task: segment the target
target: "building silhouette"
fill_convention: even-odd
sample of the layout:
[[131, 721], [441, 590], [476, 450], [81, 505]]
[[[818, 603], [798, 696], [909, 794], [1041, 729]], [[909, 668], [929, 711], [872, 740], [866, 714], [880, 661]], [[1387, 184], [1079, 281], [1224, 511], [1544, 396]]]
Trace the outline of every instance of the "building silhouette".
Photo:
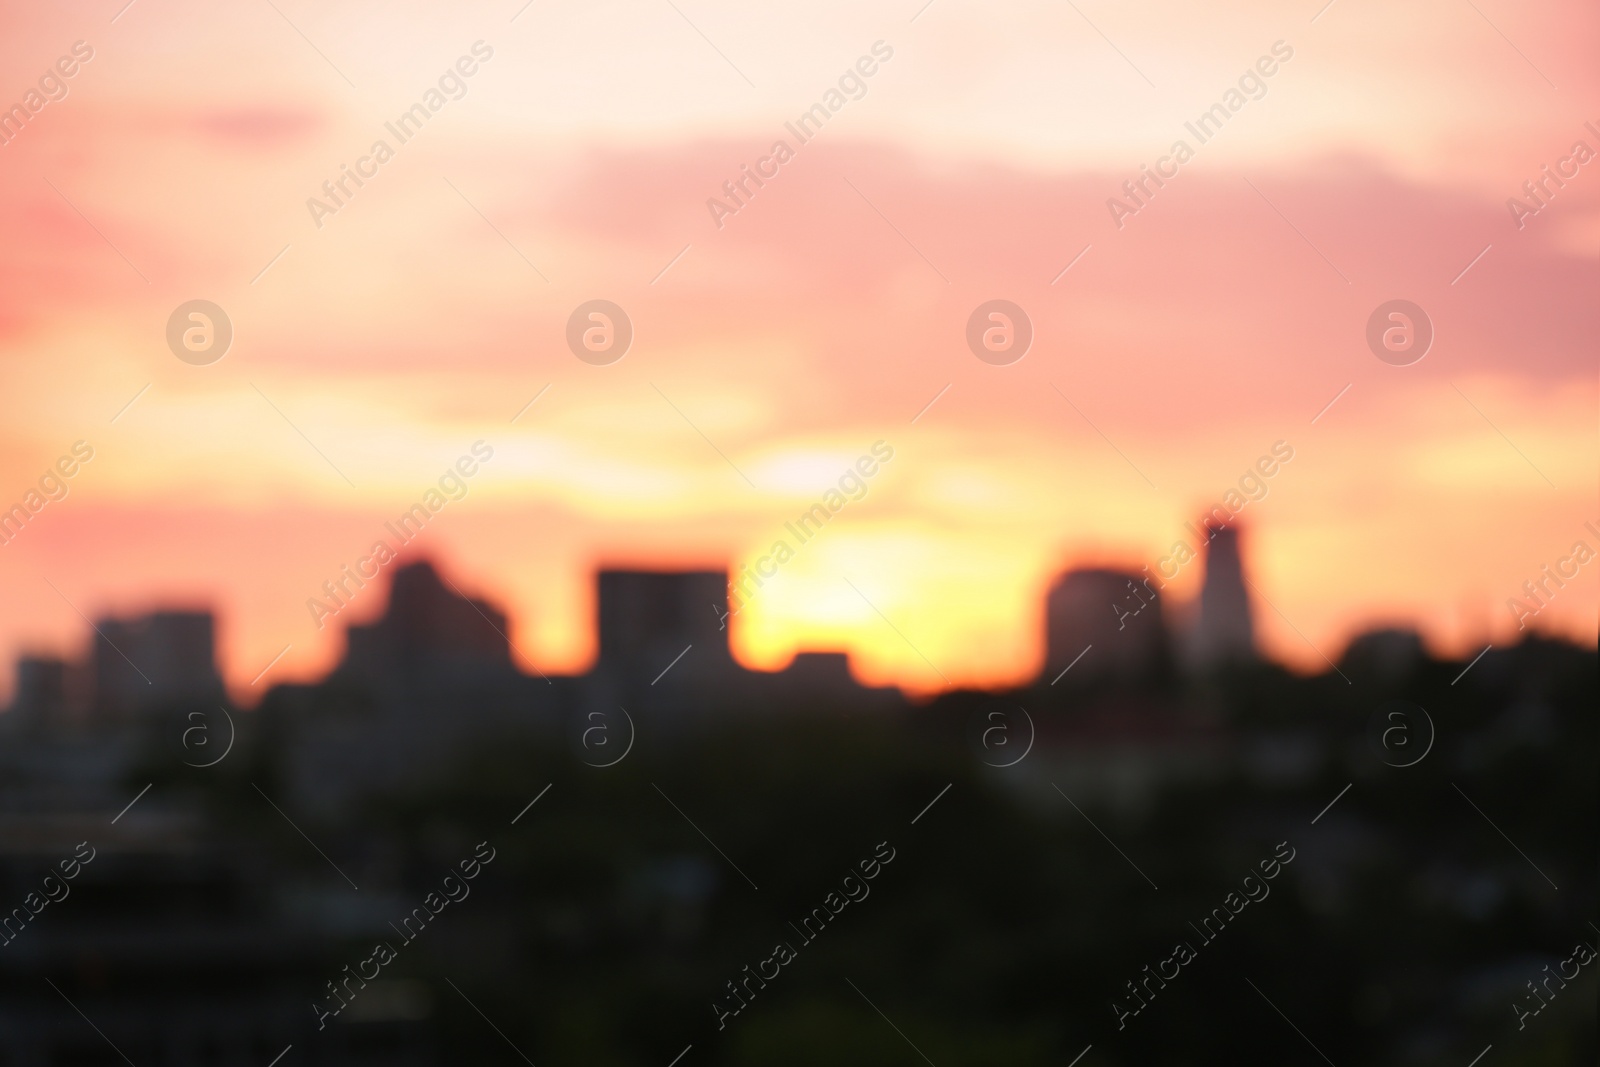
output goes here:
[[1204, 525], [1209, 537], [1205, 547], [1205, 569], [1198, 609], [1189, 640], [1190, 661], [1196, 669], [1207, 670], [1231, 663], [1247, 663], [1257, 660], [1251, 604], [1246, 585], [1237, 528], [1209, 521]]
[[1426, 646], [1419, 631], [1405, 626], [1382, 626], [1364, 631], [1352, 637], [1339, 659], [1339, 668], [1350, 675], [1362, 677], [1381, 684], [1386, 684], [1407, 676], [1428, 659]]
[[735, 666], [729, 647], [726, 620], [728, 609], [728, 573], [717, 570], [663, 572], [604, 569], [598, 574], [598, 671], [626, 678], [653, 678], [670, 666], [679, 676], [700, 678], [731, 673]]
[[103, 618], [96, 623], [89, 664], [95, 715], [116, 719], [149, 713], [213, 706], [224, 698], [224, 689], [215, 658], [215, 617], [208, 611], [164, 610], [129, 618]]
[[1045, 603], [1046, 659], [1042, 682], [1047, 685], [1060, 678], [1063, 685], [1110, 678], [1128, 680], [1152, 677], [1166, 662], [1168, 642], [1159, 594], [1140, 575], [1109, 569], [1081, 569], [1065, 572], [1050, 586]]
[[[1470, 910], [1470, 923], [1526, 923], [1546, 897], [1513, 852], [1471, 847], [1472, 822], [1414, 841], [1335, 790], [1375, 760], [1365, 729], [1373, 677], [1397, 689], [1455, 693], [1413, 631], [1386, 629], [1355, 638], [1341, 661], [1356, 689], [1262, 672], [1215, 675], [1192, 687], [1147, 684], [1168, 664], [1170, 606], [1139, 575], [1102, 567], [1059, 574], [1043, 601], [1047, 670], [1034, 687], [997, 693], [953, 686], [915, 704], [897, 689], [862, 687], [842, 651], [800, 651], [783, 671], [744, 670], [730, 654], [725, 573], [606, 571], [597, 576], [597, 659], [586, 673], [548, 677], [515, 656], [504, 611], [429, 562], [393, 567], [380, 616], [346, 628], [347, 650], [332, 673], [310, 684], [275, 684], [253, 712], [191, 720], [187, 702], [217, 686], [211, 615], [176, 611], [105, 622], [82, 663], [33, 654], [18, 662], [16, 697], [0, 745], [0, 877], [13, 918], [0, 957], [0, 1065], [89, 1063], [406, 1065], [475, 1062], [507, 1052], [465, 999], [482, 987], [497, 1021], [557, 988], [559, 1004], [526, 1026], [557, 1035], [539, 1062], [620, 1003], [611, 974], [641, 964], [662, 977], [641, 1004], [678, 985], [711, 990], [754, 940], [726, 921], [748, 898], [733, 859], [760, 877], [840, 847], [844, 835], [927, 815], [946, 820], [981, 796], [981, 833], [1016, 822], [1015, 849], [990, 849], [983, 863], [936, 861], [900, 888], [916, 894], [895, 940], [862, 943], [858, 962], [907, 945], [913, 970], [928, 908], [961, 907], [984, 930], [985, 880], [1051, 825], [1092, 849], [1017, 870], [1076, 893], [1076, 862], [1106, 863], [1087, 817], [1151, 829], [1133, 856], [1168, 854], [1167, 870], [1218, 860], [1207, 880], [1237, 878], [1236, 856], [1264, 854], [1262, 811], [1321, 823], [1305, 864], [1333, 856], [1293, 888], [1360, 928], [1339, 900], [1389, 903], [1396, 870], [1435, 870], [1408, 899], [1419, 916]], [[1491, 654], [1464, 681], [1483, 708], [1467, 744], [1441, 746], [1432, 758], [1488, 780], [1502, 767], [1582, 788], [1593, 776], [1564, 725], [1590, 723], [1595, 653], [1535, 638]], [[324, 1030], [318, 1005], [379, 939], [410, 939], [392, 921], [427, 899], [470, 842], [488, 838], [507, 856], [393, 971], [380, 974]], [[1236, 532], [1211, 529], [1198, 632], [1214, 664], [1254, 657], [1250, 604]], [[1072, 925], [1052, 953], [1093, 955], [1100, 974], [1142, 957], [1139, 929], [1117, 942], [1118, 922]], [[28, 898], [78, 841], [99, 850], [65, 900], [36, 909]], [[1038, 954], [999, 927], [983, 950], [1024, 979]], [[1477, 962], [1473, 988], [1496, 988], [1536, 971], [1491, 955]], [[1126, 896], [1143, 869], [1116, 869], [1080, 911]], [[1009, 708], [1005, 760], [970, 727], [991, 722], [995, 705]], [[1257, 955], [1282, 940], [1266, 912], [1247, 922]], [[470, 973], [458, 960], [489, 961], [454, 1001], [439, 975]], [[1361, 949], [1340, 964], [1352, 975], [1369, 960], [1360, 938], [1333, 938]], [[1512, 953], [1545, 934], [1507, 925]], [[1451, 959], [1431, 987], [1448, 988], [1460, 964]], [[1482, 1001], [1474, 992], [1461, 1014], [1475, 1028]], [[1307, 704], [1352, 714], [1302, 714]], [[568, 1039], [556, 1012], [577, 1018]]]
[[486, 601], [469, 597], [447, 583], [431, 562], [419, 561], [398, 568], [394, 573], [385, 610], [375, 622], [348, 626], [346, 653], [338, 669], [341, 674], [367, 680], [406, 678], [433, 673], [509, 671], [511, 664], [506, 614]]
[[277, 685], [258, 710], [265, 729], [273, 731], [285, 754], [287, 795], [294, 804], [326, 813], [338, 812], [364, 793], [398, 790], [426, 781], [462, 752], [493, 737], [516, 738], [541, 729], [554, 734], [551, 722], [566, 693], [552, 694], [548, 678], [527, 675], [512, 662], [506, 614], [488, 600], [469, 596], [430, 562], [421, 560], [395, 568], [383, 612], [371, 623], [348, 625], [346, 652], [330, 675], [319, 683]]
[[4, 725], [15, 729], [32, 730], [63, 727], [69, 718], [69, 683], [71, 668], [67, 661], [58, 657], [25, 655], [17, 660], [13, 701]]

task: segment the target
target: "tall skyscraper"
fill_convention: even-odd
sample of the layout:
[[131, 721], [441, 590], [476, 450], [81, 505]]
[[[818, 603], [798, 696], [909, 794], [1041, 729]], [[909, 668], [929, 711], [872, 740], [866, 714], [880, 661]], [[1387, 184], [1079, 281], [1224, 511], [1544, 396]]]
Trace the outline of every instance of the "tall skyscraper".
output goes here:
[[1257, 658], [1250, 601], [1245, 583], [1237, 528], [1208, 521], [1205, 526], [1208, 536], [1205, 553], [1205, 572], [1199, 600], [1199, 610], [1190, 639], [1190, 653], [1193, 664], [1202, 670], [1233, 662], [1250, 662]]

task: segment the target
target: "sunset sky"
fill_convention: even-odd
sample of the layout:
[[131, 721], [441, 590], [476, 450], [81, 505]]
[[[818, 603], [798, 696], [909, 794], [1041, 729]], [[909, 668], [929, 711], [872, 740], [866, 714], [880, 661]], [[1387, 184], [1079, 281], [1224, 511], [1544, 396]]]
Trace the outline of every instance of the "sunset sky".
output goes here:
[[[1506, 202], [1583, 143], [1600, 154], [1600, 12], [1592, 3], [1483, 0], [1025, 4], [545, 0], [458, 4], [76, 0], [0, 11], [0, 108], [22, 103], [42, 79], [65, 88], [0, 148], [0, 510], [18, 503], [78, 440], [95, 454], [0, 553], [0, 652], [82, 653], [89, 618], [165, 605], [213, 605], [228, 684], [248, 704], [275, 682], [318, 677], [342, 652], [344, 624], [382, 609], [376, 584], [319, 631], [306, 605], [479, 440], [494, 451], [413, 544], [464, 590], [503, 606], [522, 665], [581, 671], [593, 656], [593, 571], [602, 565], [733, 567], [753, 561], [880, 439], [895, 457], [732, 623], [734, 648], [746, 666], [776, 670], [798, 649], [847, 649], [862, 680], [917, 690], [1017, 682], [1040, 669], [1043, 593], [1057, 571], [1078, 564], [1151, 565], [1278, 440], [1295, 452], [1240, 517], [1264, 650], [1300, 669], [1318, 670], [1365, 626], [1415, 624], [1439, 652], [1467, 656], [1517, 635], [1506, 602], [1599, 524], [1600, 155], [1518, 224]], [[1392, 367], [1366, 348], [1368, 315], [1394, 297], [1422, 305], [1436, 334], [1420, 363]], [[995, 297], [1023, 306], [1036, 332], [1025, 359], [994, 367], [966, 348], [967, 316]], [[621, 362], [590, 366], [566, 348], [567, 316], [597, 297], [625, 308], [636, 336]], [[167, 349], [168, 316], [194, 298], [225, 308], [235, 336], [220, 362], [191, 366]], [[1538, 628], [1595, 641], [1600, 568], [1593, 561], [1538, 615]], [[892, 54], [807, 143], [786, 129], [880, 41]], [[1186, 130], [1279, 43], [1292, 54], [1205, 144]], [[1182, 138], [1194, 155], [1120, 228], [1106, 202]], [[479, 43], [474, 72], [404, 144], [387, 129]], [[784, 139], [793, 153], [746, 204], [717, 221], [706, 203]], [[381, 139], [393, 152], [331, 215], [307, 206]], [[1180, 616], [1201, 575], [1191, 564], [1169, 589]], [[94, 53], [67, 78], [50, 75], [80, 40]]]

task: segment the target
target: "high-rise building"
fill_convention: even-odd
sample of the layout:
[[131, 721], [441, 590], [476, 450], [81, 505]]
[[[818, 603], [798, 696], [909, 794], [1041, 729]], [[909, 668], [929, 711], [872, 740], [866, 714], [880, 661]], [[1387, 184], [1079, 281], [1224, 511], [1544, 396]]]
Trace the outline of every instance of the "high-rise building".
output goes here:
[[224, 690], [215, 659], [215, 621], [211, 612], [167, 610], [127, 619], [104, 618], [98, 622], [90, 656], [96, 713], [114, 716], [195, 706], [211, 706], [222, 699]]
[[382, 616], [371, 624], [350, 625], [347, 630], [347, 652], [339, 670], [365, 677], [394, 677], [435, 669], [509, 668], [510, 652], [506, 615], [486, 601], [470, 598], [448, 586], [431, 563], [423, 560], [399, 568], [393, 575], [387, 604]]
[[599, 668], [626, 674], [654, 673], [668, 667], [681, 653], [690, 672], [724, 669], [732, 665], [727, 633], [728, 593], [727, 574], [722, 571], [651, 572], [620, 570], [602, 570], [598, 575]]
[[1251, 604], [1244, 578], [1238, 530], [1234, 527], [1208, 521], [1205, 525], [1208, 537], [1205, 549], [1205, 569], [1198, 610], [1190, 637], [1189, 649], [1192, 662], [1198, 669], [1207, 669], [1228, 663], [1251, 662], [1257, 658]]
[[1043, 682], [1049, 685], [1070, 667], [1072, 681], [1111, 677], [1125, 680], [1147, 677], [1165, 661], [1167, 640], [1159, 594], [1139, 575], [1108, 569], [1078, 569], [1063, 574], [1050, 588], [1046, 602], [1046, 661]]

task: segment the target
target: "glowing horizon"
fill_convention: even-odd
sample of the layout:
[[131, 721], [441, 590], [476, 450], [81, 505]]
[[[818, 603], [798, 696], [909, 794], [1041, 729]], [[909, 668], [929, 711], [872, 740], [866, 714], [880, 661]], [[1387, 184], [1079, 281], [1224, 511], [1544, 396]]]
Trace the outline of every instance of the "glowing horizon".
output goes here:
[[[573, 673], [592, 659], [594, 569], [750, 566], [878, 440], [896, 456], [732, 621], [732, 647], [746, 666], [774, 670], [800, 649], [847, 650], [861, 679], [913, 690], [1014, 684], [1039, 668], [1044, 588], [1074, 565], [1149, 566], [1279, 440], [1295, 453], [1242, 514], [1262, 652], [1299, 670], [1325, 669], [1355, 631], [1390, 621], [1417, 627], [1440, 654], [1466, 656], [1519, 635], [1509, 603], [1590, 535], [1600, 457], [1594, 436], [1600, 183], [1598, 107], [1600, 13], [1577, 3], [1472, 8], [1433, 1], [1390, 12], [1312, 2], [1293, 16], [1254, 5], [987, 9], [977, 3], [819, 6], [801, 17], [737, 5], [501, 4], [468, 13], [286, 3], [225, 13], [191, 1], [124, 8], [119, 0], [87, 14], [33, 9], [0, 44], [0, 107], [43, 101], [0, 148], [6, 301], [0, 308], [0, 510], [17, 505], [79, 440], [95, 451], [0, 552], [0, 659], [32, 649], [77, 655], [91, 618], [180, 602], [215, 606], [222, 668], [235, 697], [322, 674], [339, 655], [343, 625], [382, 603], [372, 587], [318, 630], [306, 603], [479, 442], [494, 450], [416, 542], [463, 589], [501, 604], [521, 666]], [[1035, 333], [1026, 357], [1000, 367], [976, 359], [963, 334], [975, 306], [996, 298], [1023, 306]], [[1436, 333], [1420, 363], [1383, 363], [1364, 340], [1375, 307], [1398, 297], [1423, 306]], [[624, 307], [635, 334], [621, 361], [591, 366], [567, 349], [568, 317], [595, 298]], [[234, 338], [220, 361], [191, 366], [167, 348], [168, 316], [195, 298], [224, 307]], [[1532, 620], [1539, 630], [1592, 644], [1600, 633], [1600, 570], [1587, 562]], [[1243, 103], [1202, 140], [1187, 128], [1236, 89]], [[790, 127], [820, 101], [830, 116], [802, 141]], [[1189, 563], [1169, 590], [1179, 611], [1199, 586]], [[1175, 170], [1160, 162], [1180, 139], [1193, 151]], [[767, 176], [729, 200], [748, 167]], [[419, 103], [428, 118], [390, 132]]]

